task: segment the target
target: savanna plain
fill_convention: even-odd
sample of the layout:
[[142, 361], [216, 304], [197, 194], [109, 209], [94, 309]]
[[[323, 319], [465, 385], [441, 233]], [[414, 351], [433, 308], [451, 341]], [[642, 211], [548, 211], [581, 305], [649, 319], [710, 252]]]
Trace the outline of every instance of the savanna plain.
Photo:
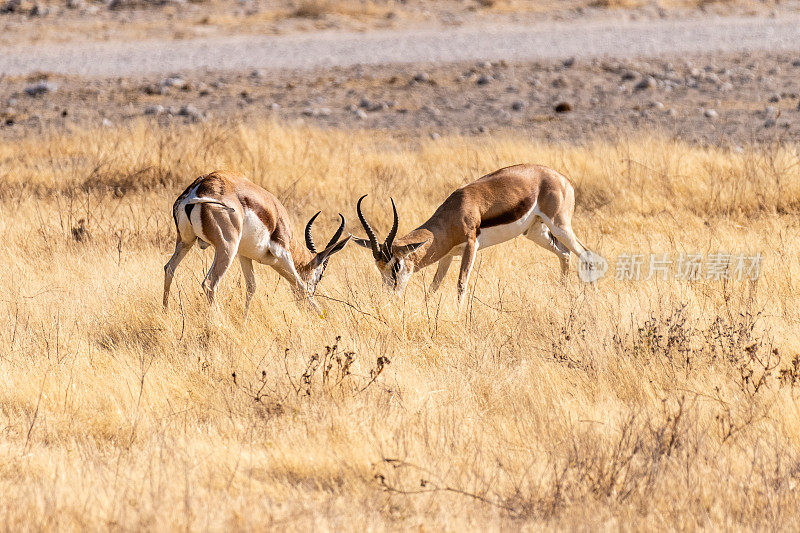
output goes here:
[[[731, 150], [644, 136], [570, 144], [545, 144], [510, 134], [399, 141], [382, 132], [327, 130], [269, 122], [173, 126], [134, 121], [114, 128], [76, 130], [10, 140], [1, 144], [0, 253], [0, 521], [5, 529], [194, 529], [453, 530], [494, 528], [793, 529], [800, 497], [800, 154], [796, 145], [782, 141]], [[368, 252], [352, 244], [332, 259], [317, 297], [326, 312], [323, 318], [296, 302], [286, 283], [267, 267], [257, 269], [258, 289], [247, 324], [243, 323], [244, 282], [236, 264], [221, 282], [218, 312], [211, 312], [199, 287], [214, 251], [194, 248], [177, 273], [169, 311], [161, 309], [162, 269], [174, 246], [171, 202], [196, 175], [218, 168], [236, 169], [277, 195], [293, 215], [295, 233], [319, 208], [318, 241], [334, 231], [340, 211], [359, 235], [354, 202], [369, 192], [368, 215], [383, 234], [391, 223], [388, 196], [399, 203], [401, 233], [422, 222], [451, 190], [501, 166], [526, 161], [546, 164], [571, 176], [578, 195], [574, 227], [581, 240], [611, 261], [611, 271], [593, 287], [580, 281], [574, 269], [562, 284], [556, 258], [522, 238], [479, 253], [465, 308], [457, 310], [454, 268], [437, 294], [427, 293], [434, 269], [421, 271], [400, 298], [383, 290]], [[616, 280], [613, 259], [625, 254], [722, 252], [763, 255], [759, 279], [684, 279]]]

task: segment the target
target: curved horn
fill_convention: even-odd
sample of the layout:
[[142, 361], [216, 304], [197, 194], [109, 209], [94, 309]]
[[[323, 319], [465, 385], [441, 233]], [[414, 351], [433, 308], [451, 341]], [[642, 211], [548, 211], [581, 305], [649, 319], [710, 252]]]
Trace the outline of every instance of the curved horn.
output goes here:
[[318, 211], [308, 222], [305, 229], [305, 240], [307, 248], [313, 253], [317, 253], [317, 251], [312, 237], [311, 230], [314, 220], [320, 215], [321, 211]]
[[390, 197], [391, 202], [393, 210], [393, 225], [384, 243], [384, 247], [387, 255], [389, 258], [391, 255], [391, 249], [392, 245], [397, 233], [399, 224], [399, 219], [398, 214], [394, 200]]
[[341, 223], [338, 229], [334, 235], [330, 240], [326, 246], [326, 249], [330, 247], [338, 241], [342, 234], [345, 228], [345, 220], [342, 214], [339, 213]]
[[363, 195], [357, 202], [357, 213], [360, 221], [369, 239], [374, 258], [376, 261], [381, 259], [381, 253], [375, 232], [366, 220], [361, 209], [361, 204], [363, 200], [367, 195]]

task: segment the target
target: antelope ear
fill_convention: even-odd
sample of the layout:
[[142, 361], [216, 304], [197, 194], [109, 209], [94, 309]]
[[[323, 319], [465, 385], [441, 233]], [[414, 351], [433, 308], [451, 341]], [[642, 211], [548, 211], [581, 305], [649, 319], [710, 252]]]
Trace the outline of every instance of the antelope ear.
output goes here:
[[371, 245], [369, 240], [365, 239], [359, 238], [351, 234], [350, 235], [350, 236], [355, 243], [360, 246], [371, 250]]
[[400, 256], [398, 257], [404, 258], [415, 251], [419, 248], [430, 241], [426, 240], [421, 242], [408, 244], [406, 245], [393, 247], [392, 251], [393, 255]]

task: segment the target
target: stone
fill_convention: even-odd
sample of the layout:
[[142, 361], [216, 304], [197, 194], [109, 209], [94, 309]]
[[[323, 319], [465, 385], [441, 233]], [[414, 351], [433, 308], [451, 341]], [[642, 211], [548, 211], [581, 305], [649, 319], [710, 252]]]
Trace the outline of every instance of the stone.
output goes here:
[[781, 95], [777, 93], [773, 93], [768, 99], [769, 102], [771, 103], [775, 103], [780, 102], [781, 98]]
[[145, 108], [144, 113], [146, 115], [158, 115], [162, 114], [166, 111], [165, 110], [164, 106], [160, 105], [150, 105]]
[[484, 85], [488, 84], [492, 81], [492, 77], [487, 75], [481, 75], [475, 82], [479, 85]]
[[657, 85], [656, 80], [652, 76], [648, 76], [640, 81], [634, 86], [634, 90], [641, 91], [655, 88]]
[[554, 111], [557, 113], [562, 113], [571, 112], [573, 108], [572, 109], [572, 105], [568, 102], [558, 102], [554, 107]]
[[703, 115], [707, 118], [712, 119], [712, 120], [717, 118], [718, 114], [716, 110], [712, 109], [705, 109]]
[[520, 100], [516, 100], [518, 101], [514, 101], [511, 105], [511, 109], [515, 111], [520, 111], [524, 109], [525, 105], [525, 103]]
[[29, 85], [25, 88], [25, 93], [30, 96], [35, 97], [40, 96], [44, 94], [56, 91], [59, 87], [57, 85], [48, 81], [39, 81], [39, 82]]
[[416, 74], [415, 74], [413, 79], [417, 82], [424, 83], [430, 82], [431, 79], [429, 74], [425, 72], [420, 72]]
[[177, 115], [184, 116], [192, 118], [194, 120], [200, 120], [203, 118], [201, 113], [196, 107], [191, 104], [188, 104], [183, 106], [179, 109]]

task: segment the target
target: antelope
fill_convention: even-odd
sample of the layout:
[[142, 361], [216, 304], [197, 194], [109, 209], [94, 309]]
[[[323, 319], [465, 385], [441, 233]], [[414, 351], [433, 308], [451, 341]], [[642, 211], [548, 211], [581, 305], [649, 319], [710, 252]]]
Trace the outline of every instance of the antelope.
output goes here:
[[172, 213], [177, 232], [175, 251], [165, 266], [163, 305], [167, 309], [170, 287], [176, 269], [197, 240], [201, 249], [213, 246], [215, 250], [214, 260], [202, 284], [209, 303], [213, 305], [216, 290], [220, 280], [238, 255], [246, 285], [245, 320], [256, 288], [253, 261], [271, 266], [290, 283], [295, 294], [301, 299], [304, 295], [318, 313], [322, 314], [313, 297], [331, 256], [344, 248], [351, 236], [339, 240], [345, 228], [345, 218], [340, 214], [340, 227], [323, 250], [318, 252], [311, 234], [312, 225], [321, 212], [317, 212], [308, 222], [305, 228], [305, 248], [295, 239], [286, 209], [275, 196], [250, 181], [240, 174], [226, 171], [216, 171], [199, 177], [174, 201]]
[[357, 202], [357, 213], [368, 239], [354, 238], [354, 242], [371, 250], [385, 285], [399, 293], [404, 290], [413, 272], [438, 262], [438, 266], [430, 287], [431, 292], [438, 290], [455, 256], [462, 256], [457, 287], [459, 307], [462, 303], [477, 251], [523, 235], [559, 257], [563, 280], [568, 273], [571, 252], [579, 257], [582, 268], [592, 269], [586, 247], [577, 239], [571, 226], [575, 199], [574, 189], [568, 178], [552, 169], [540, 165], [521, 164], [500, 169], [458, 189], [448, 196], [429, 219], [416, 229], [397, 239], [399, 218], [394, 200], [390, 198], [393, 211], [393, 225], [383, 244], [379, 244], [376, 234], [364, 216], [361, 205], [366, 195], [362, 196]]

